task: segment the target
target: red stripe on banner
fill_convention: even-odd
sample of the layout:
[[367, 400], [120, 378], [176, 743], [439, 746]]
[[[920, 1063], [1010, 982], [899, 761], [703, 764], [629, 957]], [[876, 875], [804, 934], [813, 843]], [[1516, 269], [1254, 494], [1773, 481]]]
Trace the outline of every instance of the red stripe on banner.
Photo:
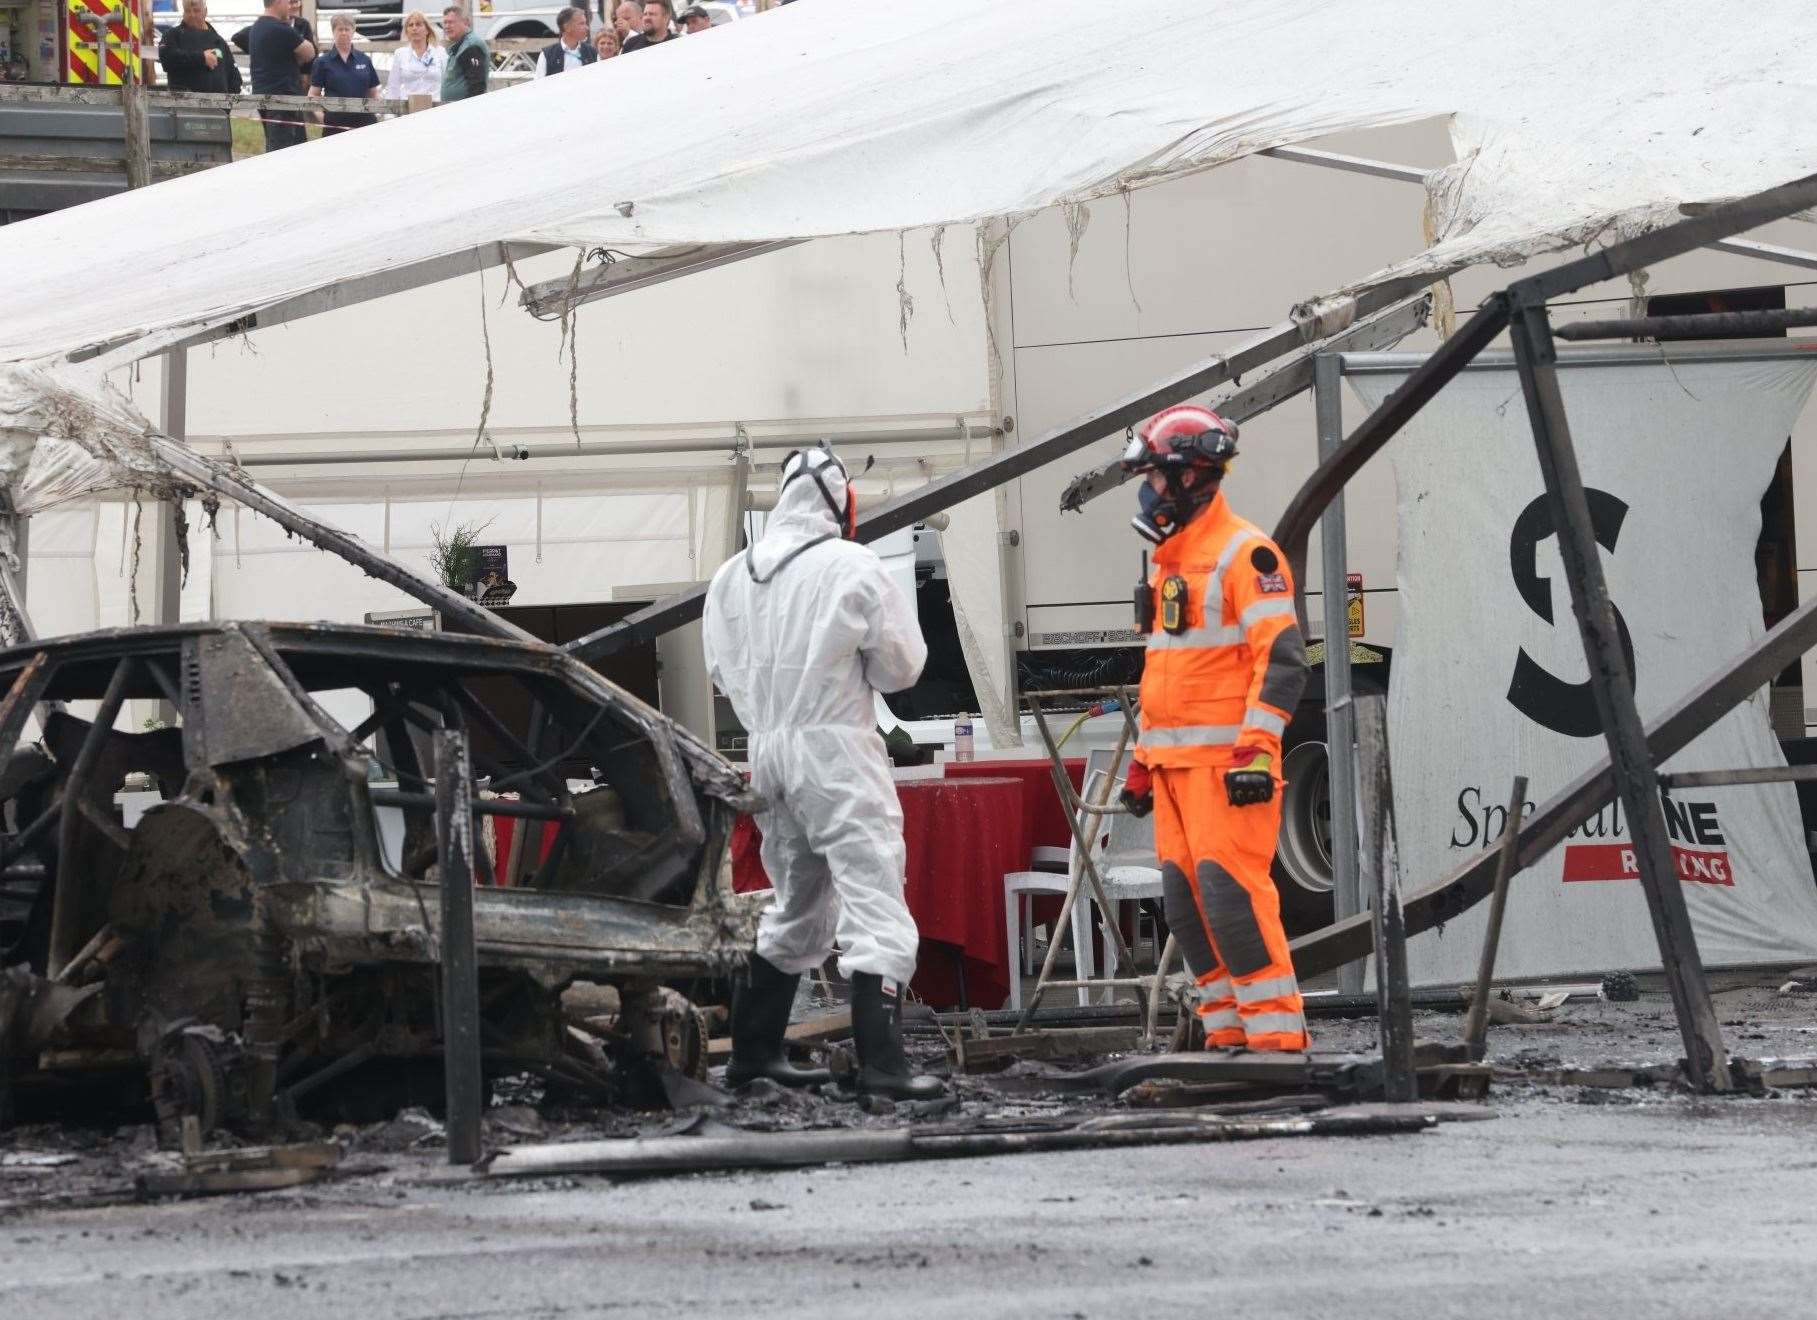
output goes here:
[[124, 81], [127, 71], [127, 65], [111, 47], [108, 51], [107, 60], [109, 72], [119, 79]]
[[[1570, 845], [1565, 849], [1562, 879], [1564, 883], [1634, 880], [1640, 878], [1635, 849], [1630, 844]], [[1671, 849], [1675, 867], [1682, 881], [1729, 887], [1735, 884], [1729, 853], [1689, 849], [1674, 845]]]

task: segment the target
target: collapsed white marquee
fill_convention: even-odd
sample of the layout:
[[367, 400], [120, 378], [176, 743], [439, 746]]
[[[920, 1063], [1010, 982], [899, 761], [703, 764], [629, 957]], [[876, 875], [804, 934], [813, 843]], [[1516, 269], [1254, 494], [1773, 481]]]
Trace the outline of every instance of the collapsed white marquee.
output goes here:
[[[119, 356], [134, 359], [183, 334], [343, 280], [505, 239], [588, 246], [779, 239], [934, 226], [1099, 199], [1263, 150], [1342, 131], [1452, 115], [1460, 161], [1431, 177], [1435, 246], [1400, 265], [1401, 273], [1481, 260], [1503, 261], [1676, 217], [1681, 205], [1745, 194], [1817, 171], [1817, 138], [1807, 131], [1817, 69], [1806, 53], [1809, 9], [1798, 0], [1761, 0], [1742, 17], [1723, 6], [1675, 7], [1667, 18], [1651, 0], [1463, 5], [1431, 0], [1156, 0], [1129, 17], [1092, 0], [978, 4], [973, 0], [809, 0], [657, 49], [0, 229], [7, 315], [0, 317], [0, 363], [48, 359], [140, 334]], [[95, 239], [124, 242], [118, 259], [96, 267]]]
[[[1528, 776], [1528, 811], [1607, 755], [1518, 380], [1511, 368], [1468, 370], [1446, 386], [1392, 442], [1400, 521], [1400, 620], [1390, 698], [1391, 758], [1401, 872], [1414, 887], [1451, 872], [1466, 855], [1497, 846], [1515, 774]], [[1817, 375], [1817, 353], [1761, 361], [1696, 360], [1667, 346], [1649, 360], [1572, 367], [1569, 352], [1560, 364], [1564, 398], [1643, 719], [1653, 719], [1765, 633], [1753, 559], [1761, 527], [1760, 501]], [[1665, 807], [1672, 849], [1705, 963], [1721, 967], [1817, 958], [1817, 896], [1791, 784], [1672, 791]], [[1558, 848], [1516, 878], [1510, 890], [1497, 974], [1552, 977], [1660, 967], [1625, 814], [1618, 803], [1584, 820]], [[1783, 765], [1764, 690], [1728, 713], [1663, 767], [1667, 772]], [[1458, 984], [1474, 979], [1487, 913], [1485, 904], [1409, 941], [1409, 965], [1416, 983]], [[1350, 379], [1367, 406], [1376, 407], [1405, 374], [1363, 374]]]

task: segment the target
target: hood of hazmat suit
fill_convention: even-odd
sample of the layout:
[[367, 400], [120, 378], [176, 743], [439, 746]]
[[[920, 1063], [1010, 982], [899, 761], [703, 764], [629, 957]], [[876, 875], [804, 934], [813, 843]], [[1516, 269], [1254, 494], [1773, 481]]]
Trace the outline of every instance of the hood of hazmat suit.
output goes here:
[[927, 655], [914, 608], [870, 549], [846, 538], [850, 479], [830, 448], [823, 446], [786, 459], [778, 502], [758, 543], [721, 566], [709, 587], [703, 618], [704, 653], [712, 682], [728, 697], [746, 730], [753, 786], [767, 801], [755, 820], [764, 837], [761, 857], [777, 894], [761, 925], [756, 951], [786, 974], [820, 966], [838, 942], [841, 973], [870, 972], [905, 984], [913, 973], [918, 937], [902, 897], [905, 859], [901, 811], [882, 741], [876, 732], [872, 693], [901, 691], [917, 681]]

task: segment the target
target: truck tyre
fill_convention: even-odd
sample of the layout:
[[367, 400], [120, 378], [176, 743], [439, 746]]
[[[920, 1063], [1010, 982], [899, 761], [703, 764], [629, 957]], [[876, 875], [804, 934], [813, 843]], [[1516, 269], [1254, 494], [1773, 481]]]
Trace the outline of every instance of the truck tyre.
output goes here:
[[[1283, 922], [1291, 936], [1327, 926], [1334, 917], [1330, 787], [1326, 717], [1322, 696], [1303, 702], [1289, 726], [1283, 744], [1282, 820], [1272, 872], [1280, 897]], [[1354, 692], [1382, 694], [1382, 685], [1359, 674], [1353, 677]]]

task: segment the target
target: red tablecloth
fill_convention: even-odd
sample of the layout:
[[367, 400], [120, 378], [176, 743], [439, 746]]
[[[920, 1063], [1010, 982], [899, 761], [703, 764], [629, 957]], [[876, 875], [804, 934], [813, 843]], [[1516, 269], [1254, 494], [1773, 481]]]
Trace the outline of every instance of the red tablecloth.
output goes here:
[[533, 828], [539, 824], [542, 828], [540, 848], [534, 862], [526, 858], [523, 863], [526, 880], [531, 872], [546, 860], [557, 837], [559, 822], [551, 821], [522, 821], [518, 818], [505, 816], [490, 816], [497, 867], [501, 883], [514, 832], [520, 823], [529, 825]]
[[[1036, 846], [1069, 847], [1071, 839], [1067, 810], [1054, 789], [1049, 760], [1009, 759], [945, 763], [944, 772], [948, 779], [977, 777], [1018, 779], [1023, 786], [1025, 821], [1029, 850]], [[1082, 791], [1086, 760], [1079, 758], [1066, 760], [1064, 764], [1075, 791]]]
[[[896, 785], [903, 810], [907, 856], [905, 897], [924, 940], [912, 988], [936, 1008], [956, 1005], [960, 1000], [958, 957], [963, 957], [966, 999], [974, 1007], [997, 1008], [1007, 999], [1010, 970], [1006, 963], [1002, 875], [1028, 866], [1025, 781], [1018, 777], [968, 777], [905, 781]], [[770, 887], [759, 856], [760, 834], [748, 816], [739, 818], [732, 842], [734, 886], [740, 893]]]

